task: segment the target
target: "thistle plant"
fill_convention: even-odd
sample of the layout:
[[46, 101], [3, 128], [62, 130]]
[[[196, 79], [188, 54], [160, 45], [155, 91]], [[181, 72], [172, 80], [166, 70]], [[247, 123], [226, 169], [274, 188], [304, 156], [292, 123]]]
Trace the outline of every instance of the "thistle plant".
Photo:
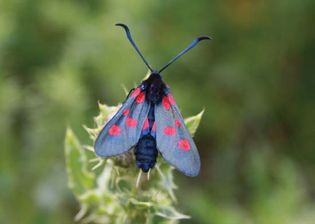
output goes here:
[[[144, 223], [148, 224], [155, 223], [177, 223], [182, 219], [187, 219], [191, 217], [181, 213], [174, 207], [177, 203], [174, 191], [177, 187], [174, 182], [173, 173], [173, 167], [166, 163], [160, 155], [155, 167], [150, 174], [150, 178], [146, 175], [139, 175], [139, 170], [136, 166], [132, 149], [128, 152], [119, 156], [105, 159], [95, 156], [93, 145], [82, 145], [69, 126], [66, 131], [65, 144], [65, 149], [66, 165], [68, 177], [68, 185], [74, 194], [80, 205], [80, 210], [75, 217], [75, 221], [81, 221], [85, 223]], [[94, 118], [95, 124], [95, 128], [84, 127], [93, 143], [106, 122], [114, 115], [121, 105], [115, 106], [109, 106], [99, 103], [100, 114]], [[203, 110], [195, 116], [187, 118], [185, 122], [191, 134], [194, 134], [199, 124], [203, 114]], [[138, 187], [136, 184], [138, 176], [140, 177]]]

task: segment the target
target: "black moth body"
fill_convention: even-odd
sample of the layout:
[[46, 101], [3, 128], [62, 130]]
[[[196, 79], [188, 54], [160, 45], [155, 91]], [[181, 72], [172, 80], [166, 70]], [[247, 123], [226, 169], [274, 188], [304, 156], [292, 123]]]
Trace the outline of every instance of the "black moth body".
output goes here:
[[153, 70], [140, 51], [132, 39], [129, 29], [125, 24], [115, 24], [123, 27], [130, 42], [147, 66], [151, 72], [150, 76], [137, 87], [130, 92], [122, 106], [114, 116], [107, 122], [97, 138], [94, 146], [96, 154], [101, 157], [108, 157], [122, 154], [133, 148], [134, 150], [137, 167], [146, 173], [155, 166], [157, 158], [159, 154], [170, 164], [183, 173], [188, 176], [197, 176], [200, 170], [200, 158], [196, 146], [185, 125], [184, 120], [169, 89], [163, 81], [160, 73], [181, 56], [202, 40], [209, 39], [208, 37], [201, 37], [197, 38], [186, 48], [159, 70]]
[[156, 139], [151, 133], [152, 128], [155, 121], [154, 113], [154, 109], [155, 105], [161, 104], [162, 98], [165, 94], [164, 93], [166, 90], [166, 86], [163, 81], [159, 73], [153, 73], [142, 83], [140, 88], [144, 90], [147, 102], [151, 106], [148, 115], [149, 131], [147, 134], [143, 134], [139, 140], [135, 148], [135, 153], [136, 163], [138, 167], [144, 172], [148, 172], [155, 165], [158, 154]]

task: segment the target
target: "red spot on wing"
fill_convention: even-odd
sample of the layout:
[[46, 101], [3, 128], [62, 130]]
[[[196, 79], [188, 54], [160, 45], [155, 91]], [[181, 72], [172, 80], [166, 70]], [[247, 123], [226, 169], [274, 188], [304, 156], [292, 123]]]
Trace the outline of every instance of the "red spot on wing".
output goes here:
[[154, 121], [152, 128], [153, 131], [156, 131], [156, 122]]
[[143, 126], [143, 130], [149, 128], [149, 122], [148, 118], [146, 118]]
[[169, 100], [167, 96], [164, 96], [162, 100], [162, 104], [165, 109], [168, 110], [170, 109], [170, 105]]
[[168, 99], [171, 105], [176, 105], [176, 103], [172, 95], [170, 94], [168, 94]]
[[176, 129], [174, 127], [168, 126], [164, 128], [164, 134], [170, 136], [175, 135], [176, 131]]
[[129, 114], [130, 110], [129, 109], [125, 109], [123, 112], [123, 115], [126, 116]]
[[133, 118], [129, 117], [126, 119], [126, 125], [129, 127], [135, 127], [137, 124], [137, 120]]
[[139, 87], [137, 88], [131, 93], [131, 97], [137, 97], [139, 95], [141, 91]]
[[136, 100], [137, 101], [135, 102], [139, 104], [144, 102], [145, 98], [145, 94], [146, 93], [142, 92], [137, 96]]
[[110, 127], [109, 132], [108, 130], [109, 135], [113, 136], [117, 136], [121, 134], [121, 130], [119, 126], [117, 125], [112, 125], [114, 126]]
[[181, 150], [185, 151], [189, 151], [190, 149], [190, 144], [188, 140], [186, 139], [180, 139], [178, 142], [178, 146]]
[[175, 124], [178, 128], [179, 127], [182, 125], [180, 120], [178, 119], [176, 119]]

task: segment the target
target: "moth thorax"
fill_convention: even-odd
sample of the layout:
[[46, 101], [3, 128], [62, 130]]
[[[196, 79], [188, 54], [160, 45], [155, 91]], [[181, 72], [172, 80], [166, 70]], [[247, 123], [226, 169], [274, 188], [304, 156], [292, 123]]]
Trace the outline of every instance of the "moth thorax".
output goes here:
[[162, 81], [161, 77], [158, 73], [155, 73], [151, 74], [147, 81], [148, 83], [147, 94], [147, 98], [151, 103], [156, 104], [160, 102], [161, 102], [162, 99], [165, 86], [164, 82]]
[[162, 85], [157, 86], [155, 85], [151, 85], [151, 89], [150, 87], [147, 92], [147, 97], [150, 102], [154, 104], [156, 104], [160, 102], [161, 102], [163, 95], [162, 97], [163, 93], [163, 90]]

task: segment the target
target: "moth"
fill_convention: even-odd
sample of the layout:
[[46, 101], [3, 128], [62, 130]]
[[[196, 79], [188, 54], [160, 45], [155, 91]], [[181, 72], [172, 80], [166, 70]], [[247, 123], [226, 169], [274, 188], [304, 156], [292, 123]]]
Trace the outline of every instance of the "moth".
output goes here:
[[200, 169], [200, 157], [196, 146], [185, 124], [179, 109], [168, 87], [162, 79], [161, 73], [171, 64], [201, 41], [211, 39], [206, 36], [198, 37], [188, 46], [159, 70], [153, 69], [142, 54], [132, 38], [130, 31], [127, 25], [119, 23], [115, 25], [122, 27], [126, 33], [128, 39], [134, 48], [147, 66], [151, 73], [148, 78], [141, 82], [139, 86], [131, 90], [118, 112], [107, 122], [99, 134], [94, 144], [95, 152], [99, 157], [110, 157], [122, 154], [133, 148], [137, 167], [146, 173], [155, 166], [158, 153], [170, 164], [187, 176], [198, 176]]

